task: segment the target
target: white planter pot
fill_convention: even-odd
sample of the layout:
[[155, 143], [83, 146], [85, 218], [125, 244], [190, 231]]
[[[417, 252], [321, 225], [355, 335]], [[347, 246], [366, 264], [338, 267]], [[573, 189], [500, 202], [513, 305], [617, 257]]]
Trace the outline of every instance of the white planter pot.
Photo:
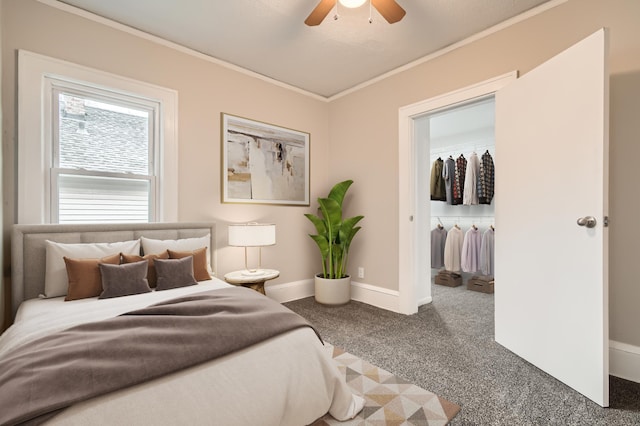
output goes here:
[[315, 276], [315, 300], [319, 303], [329, 305], [340, 305], [348, 303], [351, 299], [350, 286], [350, 276], [338, 279], [329, 279], [321, 278], [320, 274]]

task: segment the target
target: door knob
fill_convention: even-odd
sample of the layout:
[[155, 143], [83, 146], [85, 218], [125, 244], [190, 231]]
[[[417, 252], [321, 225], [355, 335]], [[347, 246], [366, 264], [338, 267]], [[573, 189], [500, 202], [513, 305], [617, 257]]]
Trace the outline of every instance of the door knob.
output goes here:
[[585, 226], [588, 228], [593, 228], [595, 227], [597, 222], [594, 216], [586, 216], [577, 219], [577, 224], [580, 226]]

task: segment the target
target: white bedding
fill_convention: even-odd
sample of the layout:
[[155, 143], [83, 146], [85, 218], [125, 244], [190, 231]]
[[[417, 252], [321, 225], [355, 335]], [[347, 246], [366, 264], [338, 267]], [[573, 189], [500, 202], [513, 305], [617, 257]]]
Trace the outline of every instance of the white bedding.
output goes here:
[[[354, 395], [313, 331], [307, 327], [292, 331], [224, 357], [151, 381], [114, 392], [76, 404], [49, 420], [46, 424], [83, 425], [108, 425], [117, 424], [140, 425], [172, 425], [179, 424], [202, 425], [307, 425], [328, 412], [337, 419], [344, 420], [354, 417], [362, 408], [365, 402], [361, 397]], [[85, 299], [68, 302], [59, 299], [35, 299], [23, 302], [14, 323], [0, 338], [0, 357], [12, 348], [46, 335], [78, 324], [111, 317], [161, 301], [188, 294], [230, 286], [216, 278], [194, 286], [111, 299]]]

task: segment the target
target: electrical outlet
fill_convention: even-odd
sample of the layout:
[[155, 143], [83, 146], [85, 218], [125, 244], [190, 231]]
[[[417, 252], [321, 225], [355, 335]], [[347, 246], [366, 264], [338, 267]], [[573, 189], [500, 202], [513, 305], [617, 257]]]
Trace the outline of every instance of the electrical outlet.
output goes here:
[[365, 274], [365, 272], [364, 267], [358, 267], [358, 278], [364, 278]]

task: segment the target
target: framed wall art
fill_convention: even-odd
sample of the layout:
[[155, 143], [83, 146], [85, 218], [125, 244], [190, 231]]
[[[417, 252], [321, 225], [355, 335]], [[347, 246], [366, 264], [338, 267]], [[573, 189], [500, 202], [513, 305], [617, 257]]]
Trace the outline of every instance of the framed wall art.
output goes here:
[[310, 166], [309, 151], [310, 135], [307, 133], [245, 118], [223, 113], [221, 117], [222, 173], [222, 203], [243, 203], [297, 205], [309, 206], [309, 170]]

